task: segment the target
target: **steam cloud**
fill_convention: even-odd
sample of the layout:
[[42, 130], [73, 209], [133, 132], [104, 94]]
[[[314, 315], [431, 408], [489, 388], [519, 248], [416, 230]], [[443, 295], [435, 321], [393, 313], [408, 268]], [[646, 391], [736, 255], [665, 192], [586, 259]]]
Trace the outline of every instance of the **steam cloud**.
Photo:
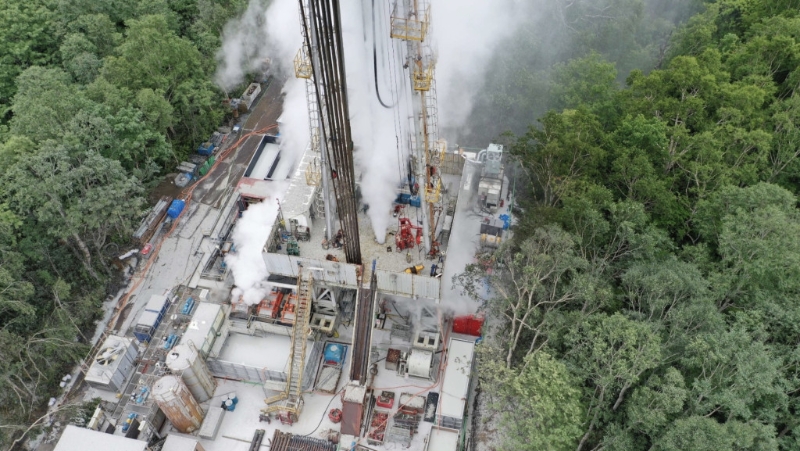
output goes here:
[[302, 38], [296, 2], [292, 0], [276, 0], [269, 2], [262, 0], [251, 0], [242, 16], [229, 21], [222, 33], [223, 43], [217, 55], [218, 65], [214, 80], [219, 86], [228, 91], [240, 85], [245, 79], [246, 75], [261, 68], [264, 61], [270, 61], [270, 70], [277, 73], [278, 77], [285, 78], [283, 112], [279, 119], [281, 136], [282, 159], [291, 164], [299, 160], [309, 140], [308, 112], [306, 102], [304, 81], [295, 77], [293, 70], [293, 58], [302, 45]]
[[[356, 164], [361, 174], [360, 185], [363, 202], [370, 205], [369, 214], [377, 241], [383, 243], [392, 218], [389, 213], [399, 184], [405, 175], [408, 145], [413, 136], [413, 122], [408, 69], [403, 69], [405, 43], [390, 38], [389, 26], [391, 2], [384, 0], [353, 1], [342, 3], [342, 24], [348, 92]], [[442, 128], [462, 126], [472, 110], [474, 93], [481, 85], [493, 53], [523, 22], [527, 15], [524, 0], [498, 0], [491, 2], [475, 0], [434, 0], [432, 6], [432, 29], [437, 58], [437, 85], [439, 97], [439, 121]], [[281, 117], [282, 150], [296, 161], [308, 143], [309, 133], [304, 81], [294, 78], [293, 57], [303, 43], [295, 0], [273, 0], [267, 8], [265, 0], [251, 0], [244, 14], [226, 25], [223, 34], [223, 45], [217, 56], [219, 63], [215, 78], [220, 87], [229, 90], [242, 83], [247, 73], [257, 69], [267, 57], [286, 79], [284, 111]], [[268, 231], [263, 222], [271, 212], [260, 206], [245, 224], [244, 216], [233, 236], [240, 254], [226, 258], [232, 268], [237, 284], [247, 302], [259, 302], [265, 289], [261, 284], [267, 274], [260, 254]], [[450, 286], [452, 276], [472, 260], [475, 247], [458, 246], [459, 251], [450, 251], [443, 283]], [[458, 313], [474, 312], [475, 303], [454, 290], [447, 296], [448, 308]], [[464, 243], [477, 240], [477, 230], [468, 237], [451, 237], [451, 243]], [[379, 92], [382, 102], [392, 106], [386, 109], [378, 99]]]
[[528, 0], [432, 0], [432, 31], [438, 58], [436, 68], [436, 73], [440, 112], [439, 121], [441, 127], [455, 127], [463, 125], [472, 111], [475, 94], [482, 86], [484, 78], [491, 69], [490, 62], [494, 53], [500, 49], [501, 44], [508, 38], [525, 22], [530, 22], [531, 3], [542, 3]]
[[[392, 44], [389, 40], [388, 13], [385, 7], [386, 1], [348, 2], [342, 5], [342, 25], [349, 104], [351, 113], [351, 125], [355, 149], [355, 161], [361, 172], [361, 187], [362, 201], [370, 206], [368, 212], [376, 240], [380, 243], [384, 242], [391, 218], [390, 213], [401, 177], [401, 163], [406, 159], [399, 145], [398, 135], [400, 116], [396, 114], [403, 106], [398, 102], [397, 89], [401, 83], [407, 83], [406, 74], [395, 73], [402, 64], [392, 57]], [[374, 64], [378, 66], [377, 82], [383, 102], [395, 108], [386, 108], [381, 105], [376, 88]], [[376, 55], [373, 61], [373, 47]]]
[[251, 205], [237, 222], [232, 237], [235, 251], [226, 255], [225, 262], [230, 268], [234, 277], [236, 287], [232, 293], [233, 300], [237, 300], [241, 295], [246, 304], [254, 304], [260, 302], [268, 293], [269, 288], [266, 283], [268, 274], [262, 253], [278, 213], [278, 201], [274, 198], [267, 198], [263, 202]]

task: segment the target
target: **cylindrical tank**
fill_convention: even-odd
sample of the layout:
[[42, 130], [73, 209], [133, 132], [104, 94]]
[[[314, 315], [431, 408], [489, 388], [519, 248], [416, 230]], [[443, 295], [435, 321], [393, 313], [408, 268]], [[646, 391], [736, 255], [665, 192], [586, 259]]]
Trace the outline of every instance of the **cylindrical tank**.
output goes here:
[[194, 397], [199, 402], [204, 402], [212, 397], [216, 386], [215, 380], [210, 373], [205, 363], [200, 357], [196, 348], [185, 343], [183, 343], [174, 347], [172, 351], [167, 354], [166, 363], [169, 369], [174, 373], [181, 374], [182, 379], [187, 386]]
[[187, 387], [179, 377], [172, 375], [161, 377], [153, 386], [152, 393], [157, 404], [176, 429], [184, 433], [190, 433], [198, 429], [202, 425], [203, 411]]

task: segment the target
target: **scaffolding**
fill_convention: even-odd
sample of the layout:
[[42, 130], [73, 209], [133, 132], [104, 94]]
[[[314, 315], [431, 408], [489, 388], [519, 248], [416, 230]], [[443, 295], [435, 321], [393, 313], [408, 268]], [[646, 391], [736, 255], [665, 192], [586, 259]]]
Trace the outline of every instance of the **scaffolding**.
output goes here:
[[409, 8], [402, 8], [395, 4], [391, 17], [391, 37], [398, 39], [421, 42], [425, 40], [427, 35], [430, 22], [430, 6], [427, 0], [414, 0]]

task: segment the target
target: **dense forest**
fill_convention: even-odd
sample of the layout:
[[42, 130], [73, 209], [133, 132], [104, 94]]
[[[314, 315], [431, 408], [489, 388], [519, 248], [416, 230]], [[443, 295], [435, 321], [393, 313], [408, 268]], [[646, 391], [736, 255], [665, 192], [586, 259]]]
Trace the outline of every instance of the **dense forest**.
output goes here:
[[[800, 214], [797, 209], [800, 139], [800, 0], [555, 0], [553, 8], [516, 33], [511, 43], [495, 54], [492, 75], [476, 97], [476, 111], [462, 133], [478, 145], [500, 134], [512, 152], [518, 219], [513, 240], [469, 268], [459, 281], [477, 297], [488, 283], [492, 297], [485, 304], [499, 319], [480, 348], [481, 388], [501, 422], [502, 450], [800, 450]], [[154, 184], [223, 121], [223, 94], [211, 81], [224, 24], [246, 6], [244, 0], [6, 0], [0, 7], [0, 446], [36, 421], [64, 373], [83, 357], [102, 301], [121, 276], [108, 263], [126, 243]]]
[[496, 121], [518, 133], [506, 136], [516, 165], [519, 214], [514, 240], [470, 267], [460, 282], [475, 295], [490, 285], [492, 296], [487, 305], [500, 319], [494, 330], [498, 339], [485, 341], [481, 354], [481, 387], [498, 413], [503, 450], [800, 450], [800, 213], [796, 207], [800, 169], [800, 3], [796, 0], [718, 0], [704, 5], [660, 45], [637, 47], [650, 56], [653, 70], [640, 70], [603, 45], [603, 28], [584, 27], [575, 40], [598, 43], [569, 60], [555, 63], [538, 97], [552, 108], [521, 133], [517, 127], [519, 116], [506, 123], [503, 108], [532, 102], [510, 82], [487, 88], [487, 106]]
[[160, 174], [167, 173], [223, 121], [223, 94], [212, 82], [221, 34], [226, 21], [247, 6], [242, 0], [149, 0], [132, 2], [112, 0], [5, 0], [0, 7], [0, 446], [39, 417], [49, 397], [57, 394], [59, 380], [88, 352], [87, 340], [110, 286], [121, 276], [108, 263], [128, 244], [130, 233], [145, 209], [145, 196]]

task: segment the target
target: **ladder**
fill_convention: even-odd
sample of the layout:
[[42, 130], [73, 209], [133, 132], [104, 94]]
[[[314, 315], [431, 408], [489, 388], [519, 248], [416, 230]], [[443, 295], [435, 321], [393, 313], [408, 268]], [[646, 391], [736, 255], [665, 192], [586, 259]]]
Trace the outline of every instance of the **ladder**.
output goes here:
[[301, 273], [298, 278], [298, 295], [296, 315], [291, 334], [291, 349], [288, 375], [285, 391], [264, 401], [269, 406], [261, 411], [267, 415], [274, 412], [281, 412], [282, 416], [298, 416], [301, 410], [303, 402], [302, 395], [302, 385], [309, 330], [309, 321], [311, 310], [313, 279], [310, 273]]

